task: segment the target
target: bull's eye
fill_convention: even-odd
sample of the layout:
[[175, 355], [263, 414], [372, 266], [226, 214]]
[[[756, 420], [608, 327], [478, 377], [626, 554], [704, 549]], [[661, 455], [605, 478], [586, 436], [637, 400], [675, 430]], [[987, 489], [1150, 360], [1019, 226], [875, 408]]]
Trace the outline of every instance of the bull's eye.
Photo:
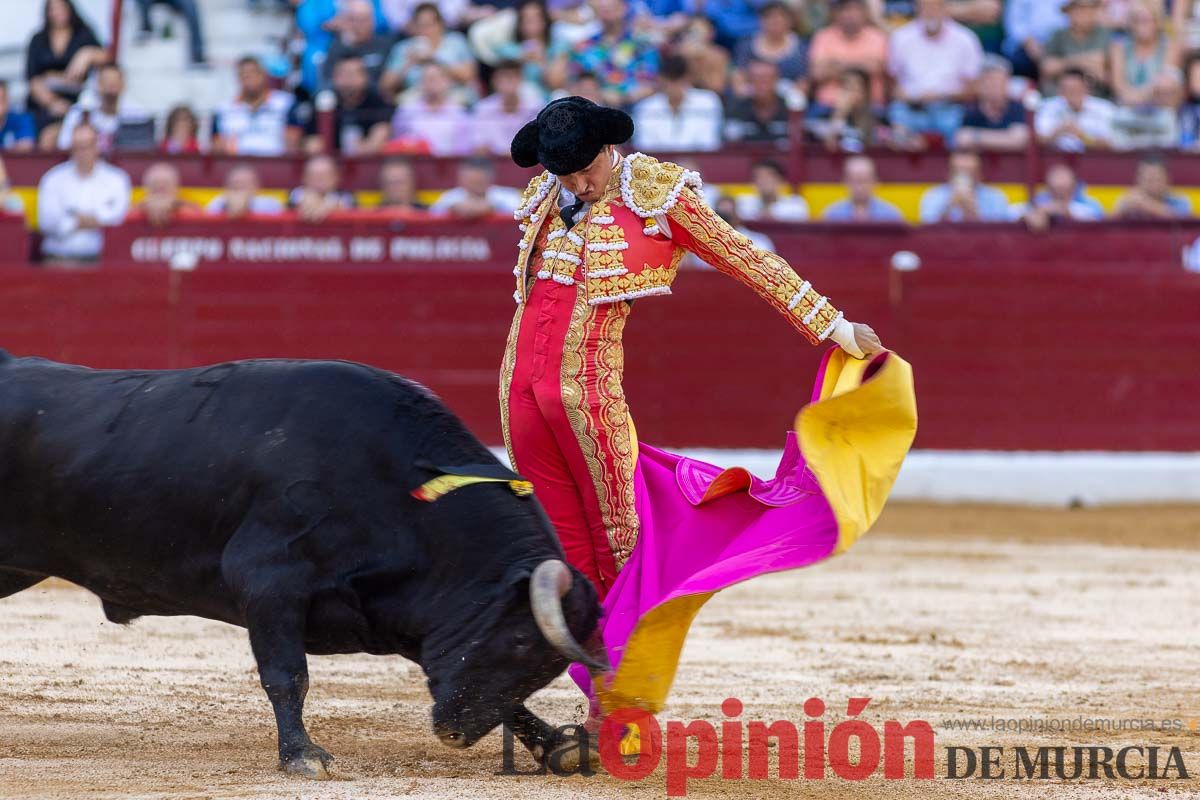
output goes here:
[[522, 654], [528, 651], [532, 644], [532, 638], [527, 632], [518, 632], [514, 634], [512, 644], [513, 648], [518, 654]]

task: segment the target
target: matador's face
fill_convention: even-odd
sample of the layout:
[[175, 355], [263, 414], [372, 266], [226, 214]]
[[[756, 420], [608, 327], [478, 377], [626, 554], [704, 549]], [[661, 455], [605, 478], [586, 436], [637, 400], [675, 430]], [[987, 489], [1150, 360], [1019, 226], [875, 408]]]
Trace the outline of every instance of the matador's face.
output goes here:
[[613, 149], [611, 145], [606, 145], [587, 167], [574, 173], [559, 176], [560, 183], [579, 199], [589, 203], [598, 201], [608, 184], [614, 167], [612, 155]]

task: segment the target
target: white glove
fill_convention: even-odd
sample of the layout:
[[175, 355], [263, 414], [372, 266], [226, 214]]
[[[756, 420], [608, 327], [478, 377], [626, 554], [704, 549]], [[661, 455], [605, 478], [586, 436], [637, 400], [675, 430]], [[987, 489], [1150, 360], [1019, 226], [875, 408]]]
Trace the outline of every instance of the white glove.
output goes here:
[[846, 352], [853, 357], [860, 359], [864, 358], [865, 354], [859, 347], [856, 340], [853, 324], [843, 317], [837, 320], [828, 337], [834, 341]]

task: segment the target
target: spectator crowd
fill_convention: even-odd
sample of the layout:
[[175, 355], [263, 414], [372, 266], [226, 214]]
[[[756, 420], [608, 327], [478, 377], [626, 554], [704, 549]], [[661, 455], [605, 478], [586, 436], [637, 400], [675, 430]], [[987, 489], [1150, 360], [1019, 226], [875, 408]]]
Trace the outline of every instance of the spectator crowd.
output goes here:
[[[235, 66], [238, 91], [217, 109], [142, 109], [127, 100], [125, 75], [69, 0], [44, 0], [43, 24], [28, 43], [23, 109], [0, 82], [0, 151], [65, 151], [70, 158], [44, 176], [37, 200], [46, 254], [66, 258], [98, 252], [101, 228], [130, 212], [158, 223], [179, 214], [277, 214], [285, 205], [259, 191], [257, 173], [248, 163], [228, 172], [223, 193], [202, 209], [179, 199], [179, 172], [166, 160], [144, 174], [145, 201], [128, 210], [128, 177], [105, 160], [112, 152], [158, 150], [164, 155], [207, 152], [236, 157], [306, 155], [302, 181], [285, 204], [313, 222], [355, 204], [342, 188], [338, 156], [381, 156], [379, 206], [397, 211], [477, 217], [512, 210], [519, 198], [514, 189], [494, 185], [491, 158], [506, 155], [513, 134], [553, 97], [575, 94], [629, 110], [637, 122], [633, 148], [655, 151], [714, 151], [736, 141], [788, 147], [802, 117], [804, 135], [832, 151], [861, 154], [844, 162], [849, 197], [824, 211], [828, 220], [898, 220], [899, 210], [876, 195], [872, 148], [947, 151], [947, 180], [920, 199], [921, 221], [1024, 219], [1036, 227], [1055, 217], [1094, 219], [1103, 214], [1065, 163], [1048, 170], [1044, 191], [1018, 207], [983, 181], [979, 152], [1024, 150], [1033, 142], [1058, 151], [1200, 149], [1200, 3], [1177, 0], [727, 0], [445, 0], [293, 0], [295, 23], [283, 60], [242, 57]], [[806, 200], [790, 190], [781, 164], [767, 157], [754, 166], [752, 193], [709, 199], [738, 224], [809, 219]], [[1155, 217], [1191, 214], [1186, 199], [1170, 191], [1165, 161], [1147, 156], [1116, 214]], [[430, 154], [462, 157], [457, 186], [427, 208], [420, 202], [411, 158]], [[191, 62], [208, 69], [193, 2], [173, 3], [189, 26]]]

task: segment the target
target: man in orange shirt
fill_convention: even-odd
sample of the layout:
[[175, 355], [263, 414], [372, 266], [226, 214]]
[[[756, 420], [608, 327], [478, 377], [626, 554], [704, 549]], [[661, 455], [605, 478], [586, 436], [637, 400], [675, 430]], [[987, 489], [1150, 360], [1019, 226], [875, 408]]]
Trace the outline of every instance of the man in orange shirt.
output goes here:
[[832, 24], [814, 34], [810, 51], [810, 75], [816, 86], [814, 113], [819, 113], [820, 108], [829, 109], [836, 105], [840, 92], [840, 78], [847, 68], [856, 68], [864, 71], [871, 77], [871, 100], [874, 105], [884, 104], [884, 74], [887, 58], [888, 37], [883, 31], [871, 25], [868, 11], [864, 0], [834, 0]]

